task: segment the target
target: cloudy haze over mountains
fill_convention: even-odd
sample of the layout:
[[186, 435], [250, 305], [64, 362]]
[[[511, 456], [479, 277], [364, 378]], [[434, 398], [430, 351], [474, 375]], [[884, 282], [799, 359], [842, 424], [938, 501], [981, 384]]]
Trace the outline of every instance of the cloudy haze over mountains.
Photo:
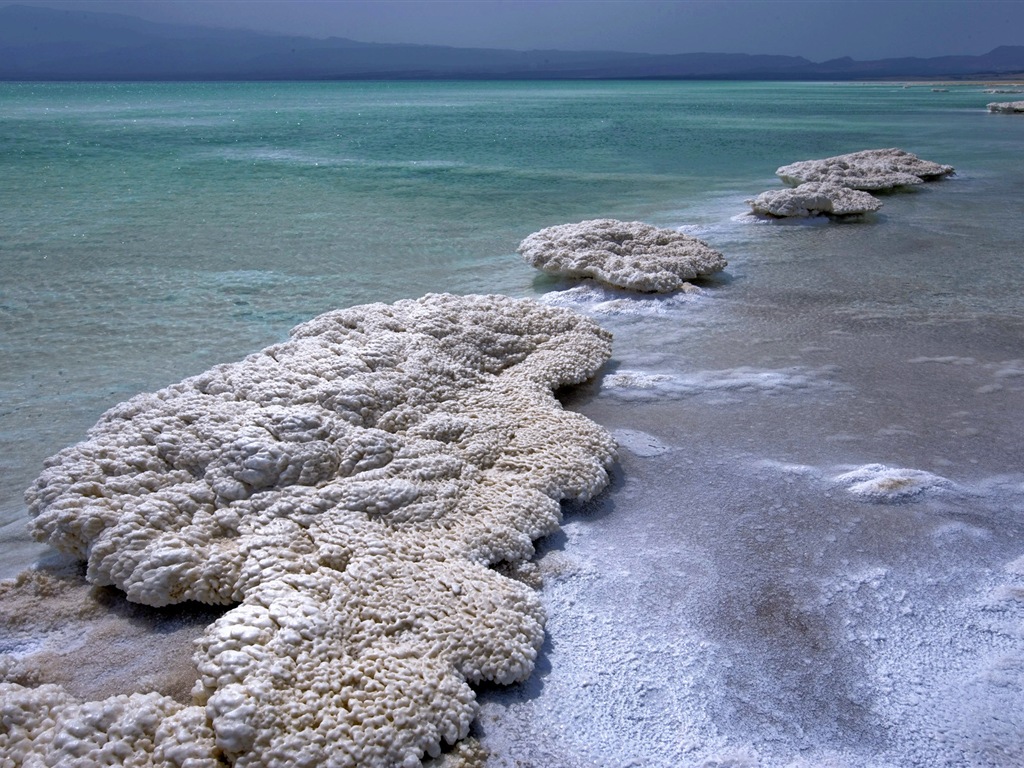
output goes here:
[[978, 55], [1002, 45], [1024, 45], [1024, 3], [1015, 0], [189, 0], [20, 0], [21, 4], [67, 10], [119, 13], [165, 23], [190, 24], [313, 37], [343, 37], [369, 42], [514, 49], [605, 50], [668, 54], [695, 52], [712, 52], [791, 55], [821, 61], [848, 56], [859, 60], [950, 55]]
[[[621, 35], [600, 48], [579, 49], [608, 26], [600, 22], [624, 3], [558, 2], [379, 2], [373, 27], [365, 2], [290, 2], [291, 22], [268, 32], [283, 4], [275, 2], [173, 3], [144, 0], [66, 3], [54, 0], [49, 7], [33, 2], [0, 7], [0, 79], [332, 79], [365, 78], [681, 78], [830, 79], [929, 77], [1001, 77], [1024, 72], [1024, 3], [894, 2], [743, 2], [632, 2], [635, 23], [620, 25]], [[665, 32], [689, 18], [708, 26], [724, 8], [734, 16], [735, 35], [727, 39], [708, 37], [701, 46], [687, 46], [680, 36], [672, 54], [661, 37], [643, 34], [651, 22], [662, 19]], [[931, 8], [917, 19], [917, 30], [899, 56], [876, 58], [843, 54], [878, 46], [895, 31], [914, 25], [907, 12]], [[791, 34], [766, 46], [755, 22], [771, 8], [774, 22], [798, 5], [805, 14], [793, 17]], [[444, 39], [481, 42], [457, 46], [425, 43], [437, 38], [435, 23], [451, 14], [452, 5], [460, 7], [465, 29]], [[974, 23], [950, 27], [928, 39], [938, 20], [970, 6]], [[373, 42], [334, 34], [339, 27], [374, 32], [383, 19], [391, 24]], [[520, 19], [501, 40], [486, 31], [500, 18]], [[578, 23], [551, 30], [542, 24], [555, 13], [577, 17]], [[865, 12], [874, 10], [876, 35], [858, 36]], [[805, 50], [823, 48], [836, 54], [824, 59], [808, 57]], [[831, 36], [819, 31], [826, 11], [834, 20]], [[939, 50], [943, 55], [915, 56], [913, 50]], [[1018, 16], [1020, 23], [1009, 27], [994, 22]], [[519, 40], [519, 48], [484, 43]], [[749, 8], [758, 11], [747, 18], [742, 11]], [[866, 47], [861, 37], [875, 41]]]

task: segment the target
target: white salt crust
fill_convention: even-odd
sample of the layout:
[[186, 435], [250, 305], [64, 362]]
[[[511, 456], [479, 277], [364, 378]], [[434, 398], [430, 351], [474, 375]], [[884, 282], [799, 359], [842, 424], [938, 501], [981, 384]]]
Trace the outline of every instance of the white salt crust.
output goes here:
[[982, 362], [972, 357], [943, 356], [945, 357], [917, 357], [907, 361], [912, 364], [938, 364], [958, 366], [972, 366], [992, 379], [988, 382], [974, 389], [977, 394], [991, 394], [1004, 391], [1021, 391], [1024, 387], [1024, 359], [1014, 359], [1002, 361]]
[[[857, 499], [835, 491], [834, 477], [845, 469], [726, 456], [731, 477], [695, 482], [719, 503], [736, 503], [735, 523], [697, 542], [673, 535], [642, 517], [651, 504], [650, 480], [630, 471], [615, 494], [616, 511], [599, 524], [580, 516], [564, 526], [568, 545], [540, 558], [555, 645], [540, 691], [499, 690], [484, 706], [484, 746], [492, 751], [494, 768], [530, 765], [580, 768], [587, 766], [806, 768], [888, 768], [895, 766], [1019, 766], [1024, 755], [1024, 664], [1021, 640], [1024, 627], [1024, 557], [1000, 556], [981, 567], [969, 542], [987, 534], [1001, 540], [1024, 495], [1020, 474], [958, 485], [965, 495], [925, 498], [921, 507], [898, 514], [886, 506], [866, 508]], [[712, 550], [707, 539], [738, 542], [763, 537], [763, 548]], [[700, 529], [699, 514], [686, 517], [677, 530]], [[743, 476], [743, 492], [718, 494], [735, 483], [732, 473]], [[943, 570], [926, 567], [938, 552], [946, 558]], [[887, 521], [915, 518], [918, 523], [887, 529]], [[678, 489], [663, 496], [671, 517]], [[718, 605], [727, 605], [718, 622], [708, 620]], [[626, 553], [644, 550], [642, 567]], [[1005, 539], [1019, 541], [1018, 525]], [[869, 545], [885, 538], [891, 548]], [[740, 561], [739, 552], [758, 553]]]
[[[0, 714], [20, 724], [0, 735], [0, 761], [100, 765], [110, 751], [133, 755], [133, 765], [212, 767], [222, 755], [238, 766], [412, 766], [466, 735], [477, 708], [471, 683], [513, 683], [529, 676], [543, 638], [544, 613], [534, 590], [487, 567], [501, 561], [519, 562], [534, 555], [533, 541], [558, 529], [561, 498], [588, 498], [605, 487], [616, 450], [612, 436], [588, 419], [562, 409], [552, 391], [590, 378], [610, 356], [610, 335], [576, 312], [508, 297], [429, 295], [420, 299], [330, 312], [293, 329], [290, 340], [154, 393], [140, 395], [108, 411], [83, 442], [54, 456], [27, 495], [37, 538], [87, 561], [90, 582], [122, 588], [133, 601], [156, 606], [188, 600], [237, 605], [208, 628], [195, 655], [199, 676], [190, 707], [153, 694], [81, 704], [51, 686], [34, 689], [4, 683]], [[185, 724], [196, 737], [183, 740]]]
[[873, 191], [920, 184], [925, 181], [938, 179], [953, 173], [954, 167], [923, 160], [910, 153], [898, 148], [866, 150], [822, 159], [802, 161], [778, 168], [776, 173], [785, 183], [795, 186], [810, 182], [825, 182], [857, 190]]
[[666, 444], [655, 436], [639, 430], [627, 429], [618, 429], [613, 432], [613, 436], [621, 449], [627, 450], [639, 458], [647, 458], [661, 455], [672, 450], [672, 446]]
[[659, 228], [640, 222], [626, 222], [610, 219], [597, 219], [546, 228], [530, 235], [519, 244], [518, 252], [532, 266], [548, 274], [577, 279], [588, 278], [616, 287], [633, 291], [663, 293], [681, 290], [686, 287], [687, 281], [722, 270], [727, 264], [725, 258], [703, 241], [672, 229]]
[[1024, 113], [1024, 101], [1017, 101], [1015, 102], [997, 102], [989, 103], [987, 106], [988, 111], [995, 113], [1005, 113], [1009, 114], [1016, 113]]
[[747, 201], [755, 214], [779, 218], [806, 218], [824, 215], [841, 217], [859, 215], [878, 211], [882, 206], [881, 202], [868, 193], [830, 182], [807, 182], [796, 187], [763, 192], [755, 198]]
[[926, 495], [937, 493], [957, 491], [957, 487], [952, 481], [925, 471], [905, 468], [890, 467], [882, 464], [869, 464], [841, 474], [833, 479], [845, 487], [849, 493], [865, 500], [881, 503], [891, 503], [917, 500]]

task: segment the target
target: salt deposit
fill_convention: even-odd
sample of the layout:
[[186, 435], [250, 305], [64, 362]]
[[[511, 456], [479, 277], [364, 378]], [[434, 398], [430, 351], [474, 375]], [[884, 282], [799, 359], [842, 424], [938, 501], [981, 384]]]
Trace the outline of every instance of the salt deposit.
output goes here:
[[531, 234], [520, 243], [518, 252], [532, 266], [548, 274], [571, 278], [590, 278], [609, 285], [633, 291], [665, 293], [685, 289], [689, 280], [722, 270], [727, 264], [725, 258], [703, 241], [672, 229], [659, 228], [640, 222], [626, 222], [609, 219], [600, 219], [550, 227]]
[[933, 364], [959, 366], [973, 368], [989, 380], [985, 383], [978, 386], [973, 390], [978, 394], [990, 394], [1009, 391], [1024, 391], [1024, 359], [1013, 359], [1001, 361], [983, 362], [971, 357], [946, 356], [938, 357], [927, 357], [921, 356], [907, 361], [912, 364]]
[[518, 762], [573, 768], [595, 765], [796, 767], [856, 768], [897, 765], [1018, 765], [1024, 722], [1024, 666], [1019, 648], [1024, 604], [1018, 597], [1024, 571], [1019, 554], [1020, 526], [1005, 508], [1024, 499], [1005, 477], [993, 491], [989, 480], [952, 481], [963, 493], [925, 492], [914, 505], [896, 510], [835, 489], [838, 468], [726, 453], [719, 468], [700, 460], [703, 433], [676, 453], [639, 459], [623, 455], [627, 470], [616, 490], [566, 520], [564, 545], [544, 550], [539, 561], [555, 642], [548, 650], [551, 669], [523, 686], [488, 693], [481, 719], [484, 746], [492, 750], [494, 768], [514, 768]]
[[643, 458], [657, 456], [672, 450], [672, 447], [666, 444], [653, 435], [638, 430], [626, 429], [614, 430], [613, 435], [621, 449], [627, 450], [639, 457]]
[[558, 528], [561, 498], [590, 498], [604, 487], [616, 450], [611, 436], [591, 421], [562, 409], [552, 391], [590, 378], [610, 355], [610, 336], [593, 322], [567, 310], [504, 297], [429, 295], [421, 299], [331, 312], [293, 329], [290, 340], [154, 393], [140, 395], [107, 412], [83, 442], [54, 456], [27, 495], [37, 537], [87, 562], [90, 582], [117, 585], [134, 601], [157, 606], [189, 600], [236, 605], [211, 625], [197, 643], [198, 680], [188, 706], [153, 692], [83, 704], [52, 685], [33, 689], [7, 682], [1, 691], [4, 721], [19, 723], [0, 741], [0, 757], [18, 762], [30, 754], [52, 765], [77, 757], [99, 761], [134, 754], [141, 765], [212, 764], [217, 749], [237, 765], [413, 765], [466, 735], [477, 708], [471, 683], [510, 683], [528, 677], [543, 638], [544, 613], [534, 590], [488, 566], [532, 557], [534, 540]]
[[917, 499], [928, 493], [955, 491], [957, 487], [949, 480], [921, 470], [889, 467], [881, 464], [869, 464], [841, 474], [835, 478], [836, 482], [847, 487], [849, 493], [869, 501], [884, 503], [891, 503]]
[[786, 183], [795, 186], [810, 182], [826, 182], [858, 190], [873, 191], [920, 184], [925, 181], [939, 179], [954, 173], [954, 167], [920, 159], [915, 155], [897, 148], [867, 150], [816, 160], [801, 161], [778, 168], [776, 174]]
[[995, 102], [987, 104], [987, 108], [990, 112], [1003, 113], [1024, 113], [1024, 101], [1018, 101], [1014, 102]]
[[806, 182], [797, 187], [763, 192], [755, 198], [747, 201], [755, 214], [781, 218], [793, 217], [802, 218], [824, 215], [828, 215], [840, 217], [858, 215], [877, 211], [882, 207], [882, 203], [867, 192], [856, 190], [837, 184], [826, 182]]

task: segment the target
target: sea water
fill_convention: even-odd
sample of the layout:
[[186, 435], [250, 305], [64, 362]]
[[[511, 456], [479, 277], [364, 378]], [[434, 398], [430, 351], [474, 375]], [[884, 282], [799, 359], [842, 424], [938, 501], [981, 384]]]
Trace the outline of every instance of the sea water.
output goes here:
[[[615, 356], [596, 381], [564, 396], [566, 403], [612, 430], [622, 445], [611, 488], [588, 505], [567, 507], [563, 531], [541, 545], [549, 637], [533, 678], [518, 687], [485, 690], [475, 732], [496, 766], [805, 766], [1020, 765], [1024, 760], [1024, 234], [1024, 118], [989, 114], [981, 85], [826, 84], [625, 82], [482, 83], [0, 84], [0, 576], [14, 576], [46, 551], [30, 541], [23, 493], [49, 455], [80, 439], [107, 407], [284, 339], [290, 327], [328, 309], [442, 291], [535, 297], [590, 313], [615, 334]], [[544, 226], [601, 217], [638, 220], [695, 234], [726, 255], [730, 265], [695, 294], [639, 299], [541, 277], [514, 254], [520, 239]], [[955, 177], [884, 196], [881, 213], [854, 222], [774, 223], [751, 218], [744, 200], [780, 185], [774, 168], [794, 161], [892, 145], [957, 168]]]

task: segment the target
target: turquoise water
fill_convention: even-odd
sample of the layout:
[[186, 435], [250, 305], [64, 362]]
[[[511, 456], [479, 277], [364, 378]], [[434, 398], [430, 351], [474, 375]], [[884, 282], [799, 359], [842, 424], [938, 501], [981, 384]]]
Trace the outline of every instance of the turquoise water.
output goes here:
[[[23, 493], [50, 454], [78, 440], [106, 407], [284, 339], [290, 327], [328, 309], [442, 291], [540, 297], [567, 287], [535, 273], [514, 254], [520, 239], [543, 226], [607, 216], [685, 229], [724, 252], [731, 265], [696, 298], [611, 313], [596, 300], [565, 292], [549, 298], [596, 313], [617, 338], [609, 373], [669, 382], [637, 392], [610, 379], [582, 391], [569, 404], [617, 432], [624, 446], [619, 478], [592, 515], [571, 515], [549, 554], [550, 643], [536, 680], [520, 690], [487, 693], [481, 737], [501, 766], [525, 754], [545, 765], [697, 765], [716, 758], [744, 765], [788, 765], [799, 756], [814, 765], [1016, 765], [1001, 744], [1024, 741], [1024, 722], [985, 712], [1020, 711], [1020, 686], [994, 687], [993, 658], [1018, 660], [998, 674], [1020, 680], [1020, 601], [998, 602], [1024, 546], [1024, 318], [1023, 117], [987, 114], [981, 86], [951, 86], [948, 92], [890, 84], [647, 83], [0, 84], [0, 529], [1, 577], [16, 574], [42, 551], [28, 541]], [[958, 168], [956, 177], [885, 197], [881, 214], [859, 223], [772, 225], [745, 217], [745, 199], [777, 185], [774, 168], [798, 160], [891, 145]], [[935, 474], [967, 490], [896, 506], [866, 504], [835, 479], [843, 470], [877, 463]], [[957, 686], [979, 691], [968, 713], [947, 692]]]

